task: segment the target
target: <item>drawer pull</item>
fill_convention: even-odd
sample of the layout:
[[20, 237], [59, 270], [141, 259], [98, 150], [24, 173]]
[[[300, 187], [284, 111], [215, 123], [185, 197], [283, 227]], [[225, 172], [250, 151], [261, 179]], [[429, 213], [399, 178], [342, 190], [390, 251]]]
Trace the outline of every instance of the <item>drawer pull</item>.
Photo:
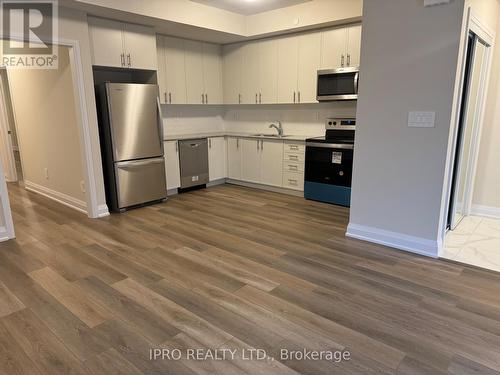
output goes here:
[[292, 150], [299, 150], [299, 147], [296, 145], [291, 145], [290, 148]]
[[289, 158], [293, 160], [298, 160], [298, 156], [294, 155], [289, 155]]
[[294, 170], [298, 170], [298, 166], [294, 165], [288, 165], [290, 169]]
[[298, 181], [293, 179], [288, 179], [289, 184], [292, 185], [297, 185], [298, 183]]

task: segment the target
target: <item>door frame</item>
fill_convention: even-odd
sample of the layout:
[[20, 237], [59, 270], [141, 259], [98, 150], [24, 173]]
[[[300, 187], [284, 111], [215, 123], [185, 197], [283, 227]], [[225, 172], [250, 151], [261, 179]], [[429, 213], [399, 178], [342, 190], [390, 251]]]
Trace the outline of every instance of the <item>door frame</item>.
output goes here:
[[[58, 37], [48, 42], [59, 46], [68, 47], [69, 56], [73, 85], [73, 90], [75, 101], [75, 108], [77, 112], [76, 120], [83, 165], [84, 178], [86, 190], [86, 198], [87, 214], [89, 218], [98, 218], [108, 216], [109, 212], [107, 206], [98, 204], [97, 193], [97, 183], [93, 160], [94, 151], [100, 154], [100, 150], [93, 150], [91, 142], [90, 129], [85, 93], [84, 78], [80, 44], [79, 40], [67, 39]], [[20, 35], [12, 35], [11, 40], [23, 41], [24, 37]], [[16, 121], [15, 116], [14, 112], [14, 121]], [[7, 76], [9, 70], [7, 68]]]
[[7, 182], [14, 182], [18, 180], [15, 160], [11, 134], [8, 132], [12, 130], [11, 127], [7, 106], [8, 104], [6, 99], [5, 90], [9, 91], [7, 71], [5, 67], [0, 67], [0, 141], [1, 141], [3, 158], [7, 161], [7, 165], [4, 168], [4, 175]]
[[464, 27], [462, 31], [461, 42], [461, 46], [459, 54], [459, 68], [457, 72], [457, 79], [459, 84], [455, 86], [454, 100], [448, 146], [445, 177], [443, 188], [442, 200], [438, 234], [438, 245], [439, 243], [438, 257], [443, 250], [444, 239], [447, 231], [448, 214], [451, 196], [455, 158], [457, 147], [458, 129], [460, 122], [460, 113], [462, 106], [462, 94], [464, 87], [467, 52], [468, 38], [470, 32], [476, 34], [488, 47], [485, 56], [486, 68], [481, 75], [481, 84], [484, 89], [480, 93], [478, 99], [478, 110], [479, 114], [473, 136], [473, 146], [471, 152], [471, 172], [466, 184], [466, 190], [467, 202], [465, 202], [465, 210], [466, 214], [470, 214], [472, 204], [474, 185], [474, 181], [476, 176], [480, 142], [484, 120], [485, 106], [491, 72], [493, 52], [495, 45], [496, 33], [483, 23], [470, 6], [464, 14]]

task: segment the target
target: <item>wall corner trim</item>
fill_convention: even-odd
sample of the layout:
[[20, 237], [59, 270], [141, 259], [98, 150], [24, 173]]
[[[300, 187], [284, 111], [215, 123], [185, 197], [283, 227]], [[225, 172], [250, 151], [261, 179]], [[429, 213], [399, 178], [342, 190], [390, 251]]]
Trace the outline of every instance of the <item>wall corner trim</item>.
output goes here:
[[436, 240], [436, 241], [385, 230], [353, 223], [349, 223], [346, 236], [352, 238], [374, 243], [413, 253], [434, 258], [437, 258], [441, 247], [440, 241]]
[[471, 214], [475, 215], [489, 218], [500, 219], [500, 209], [499, 207], [489, 206], [483, 205], [473, 204], [471, 211]]
[[7, 229], [5, 226], [1, 226], [3, 227], [0, 227], [0, 242], [3, 242], [9, 240], [10, 238], [8, 234]]
[[98, 206], [98, 211], [97, 216], [98, 218], [102, 218], [110, 215], [108, 207], [106, 204], [103, 204]]

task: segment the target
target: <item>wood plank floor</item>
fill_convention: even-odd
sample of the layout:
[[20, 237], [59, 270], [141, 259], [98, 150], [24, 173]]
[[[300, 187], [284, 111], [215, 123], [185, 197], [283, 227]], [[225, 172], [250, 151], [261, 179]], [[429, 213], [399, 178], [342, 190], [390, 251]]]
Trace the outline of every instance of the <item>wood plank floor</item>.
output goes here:
[[[500, 374], [500, 275], [443, 261], [429, 259], [345, 238], [348, 210], [299, 198], [227, 185], [192, 192], [171, 198], [168, 202], [93, 221], [74, 211], [14, 185], [9, 186], [17, 237], [15, 241], [0, 244], [0, 374], [372, 374]], [[150, 348], [179, 349], [184, 355], [189, 348], [235, 350], [235, 359], [225, 361], [149, 360]], [[351, 359], [340, 363], [325, 359], [318, 361], [280, 358], [280, 349], [297, 350], [349, 351]], [[262, 349], [276, 360], [245, 360], [251, 348]]]

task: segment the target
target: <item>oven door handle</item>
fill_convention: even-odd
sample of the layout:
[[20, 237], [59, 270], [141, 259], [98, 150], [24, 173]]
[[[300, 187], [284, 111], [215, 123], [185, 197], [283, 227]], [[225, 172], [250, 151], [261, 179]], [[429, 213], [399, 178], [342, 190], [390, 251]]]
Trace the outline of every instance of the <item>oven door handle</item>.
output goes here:
[[350, 144], [334, 144], [326, 143], [312, 142], [308, 142], [307, 144], [306, 142], [306, 147], [328, 148], [331, 149], [343, 149], [352, 150], [354, 149], [354, 145]]

